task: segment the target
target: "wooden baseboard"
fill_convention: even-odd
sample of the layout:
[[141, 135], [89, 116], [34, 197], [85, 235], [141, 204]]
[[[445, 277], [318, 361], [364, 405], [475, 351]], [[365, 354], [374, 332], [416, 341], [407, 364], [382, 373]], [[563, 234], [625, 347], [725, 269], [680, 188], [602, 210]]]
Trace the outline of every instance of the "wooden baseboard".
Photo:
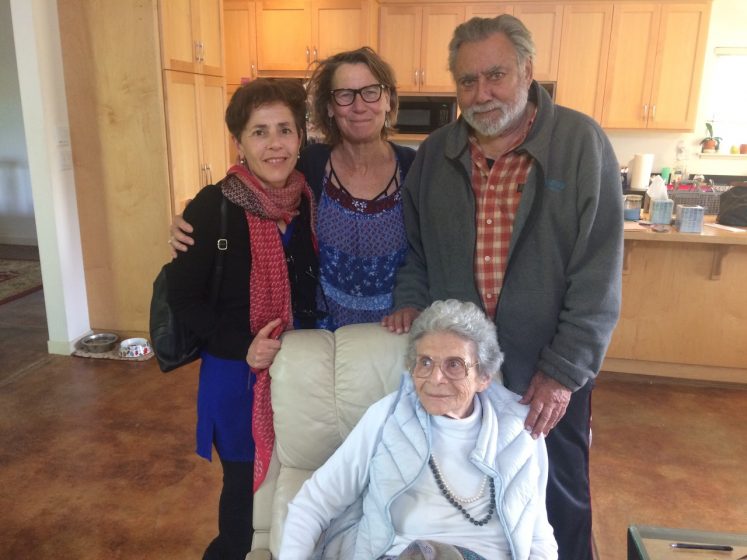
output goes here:
[[626, 373], [657, 377], [663, 377], [711, 382], [719, 382], [747, 384], [747, 369], [697, 365], [691, 364], [676, 364], [664, 362], [659, 362], [613, 358], [605, 358], [602, 367], [603, 371]]

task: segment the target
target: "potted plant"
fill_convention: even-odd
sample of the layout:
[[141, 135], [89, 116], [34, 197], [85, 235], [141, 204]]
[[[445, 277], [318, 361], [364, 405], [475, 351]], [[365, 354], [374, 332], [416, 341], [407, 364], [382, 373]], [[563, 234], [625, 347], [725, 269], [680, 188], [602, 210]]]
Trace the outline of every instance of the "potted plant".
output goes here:
[[719, 151], [720, 145], [721, 137], [715, 137], [713, 134], [713, 128], [710, 122], [705, 123], [708, 134], [705, 138], [701, 140], [702, 150], [703, 153], [714, 153]]

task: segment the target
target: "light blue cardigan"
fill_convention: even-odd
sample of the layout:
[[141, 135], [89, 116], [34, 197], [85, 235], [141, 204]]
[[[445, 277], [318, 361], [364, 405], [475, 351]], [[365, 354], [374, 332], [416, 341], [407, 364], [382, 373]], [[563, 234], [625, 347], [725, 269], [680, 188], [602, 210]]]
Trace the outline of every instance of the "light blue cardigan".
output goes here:
[[[395, 535], [390, 513], [390, 504], [409, 488], [427, 465], [431, 440], [431, 417], [421, 406], [409, 374], [405, 374], [398, 391], [385, 397], [371, 407], [335, 454], [308, 481], [290, 504], [280, 552], [280, 560], [307, 559], [293, 543], [318, 538], [313, 558], [328, 559], [375, 559], [386, 553], [391, 546]], [[512, 552], [512, 560], [557, 559], [557, 547], [546, 515], [545, 494], [547, 479], [547, 453], [543, 439], [533, 440], [523, 427], [528, 408], [518, 403], [519, 397], [495, 382], [479, 395], [483, 412], [478, 439], [469, 459], [477, 468], [494, 479], [496, 490], [496, 509]], [[357, 470], [362, 472], [359, 487], [351, 490], [349, 496], [330, 496], [329, 492], [350, 486], [339, 481]], [[332, 512], [336, 513], [333, 519], [327, 519], [324, 534], [303, 535], [298, 531], [314, 531], [314, 525]], [[349, 454], [351, 448], [360, 450], [356, 455], [360, 464], [354, 464]], [[346, 457], [344, 461], [334, 458], [339, 454]]]

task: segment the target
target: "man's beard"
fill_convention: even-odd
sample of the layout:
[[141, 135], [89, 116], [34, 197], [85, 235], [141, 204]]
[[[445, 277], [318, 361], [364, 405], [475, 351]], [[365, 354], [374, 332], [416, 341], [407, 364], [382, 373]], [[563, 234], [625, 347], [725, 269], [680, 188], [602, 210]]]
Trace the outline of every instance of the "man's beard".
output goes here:
[[[497, 100], [490, 101], [479, 105], [474, 105], [464, 110], [462, 113], [467, 123], [481, 135], [491, 137], [498, 136], [504, 133], [517, 123], [526, 107], [528, 98], [528, 90], [522, 88], [518, 93], [513, 103], [509, 104], [503, 103]], [[481, 117], [480, 114], [497, 109], [501, 111], [495, 116], [485, 117]]]

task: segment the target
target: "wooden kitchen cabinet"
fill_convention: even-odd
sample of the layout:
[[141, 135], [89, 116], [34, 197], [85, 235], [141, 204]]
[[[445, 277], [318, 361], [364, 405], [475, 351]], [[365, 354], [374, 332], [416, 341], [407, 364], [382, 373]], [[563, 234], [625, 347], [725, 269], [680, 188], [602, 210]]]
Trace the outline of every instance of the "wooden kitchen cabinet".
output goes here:
[[514, 4], [496, 3], [467, 4], [466, 8], [465, 21], [475, 17], [490, 18], [505, 14], [513, 15], [514, 11]]
[[228, 145], [223, 118], [226, 95], [226, 89], [222, 78], [169, 70], [164, 70], [164, 89], [165, 97], [170, 181], [172, 188], [172, 211], [176, 214], [182, 212], [187, 202], [205, 185], [214, 183], [223, 177], [227, 168]]
[[266, 0], [256, 2], [257, 30], [257, 55], [259, 72], [267, 74], [277, 71], [305, 73], [315, 62], [341, 51], [356, 49], [369, 43], [369, 0]]
[[255, 2], [250, 0], [224, 0], [223, 8], [224, 14], [225, 73], [226, 84], [237, 85], [241, 84], [243, 80], [251, 80], [257, 77], [257, 55]]
[[677, 130], [693, 130], [702, 72], [710, 11], [710, 3], [651, 3], [637, 4], [615, 3], [614, 7], [602, 122], [604, 128], [617, 128]]
[[223, 27], [221, 0], [160, 0], [159, 6], [161, 35], [162, 65], [164, 69], [198, 73], [216, 76], [223, 76], [224, 72], [222, 43]]
[[[744, 383], [747, 379], [747, 346], [744, 342], [744, 334], [747, 330], [747, 292], [743, 288], [747, 267], [747, 238], [744, 233], [726, 231], [705, 226], [701, 234], [671, 232], [659, 233], [643, 227], [625, 231], [625, 266], [622, 279], [622, 308], [602, 369], [607, 371], [715, 381]], [[707, 216], [706, 223], [713, 223], [713, 217]]]
[[556, 95], [556, 103], [580, 111], [601, 122], [613, 10], [612, 4], [608, 2], [599, 3], [571, 4], [564, 6]]
[[382, 6], [380, 11], [379, 54], [394, 67], [399, 92], [439, 93], [443, 92], [454, 93], [455, 86], [448, 68], [448, 45], [454, 30], [465, 18], [465, 5], [453, 4], [439, 4], [425, 6], [403, 5], [390, 5]]
[[536, 51], [533, 70], [534, 79], [540, 81], [556, 81], [558, 77], [558, 67], [563, 15], [563, 4], [554, 2], [546, 2], [542, 3], [517, 3], [514, 7], [513, 15], [520, 19], [532, 34]]
[[510, 14], [520, 18], [531, 32], [535, 42], [534, 78], [541, 81], [555, 81], [557, 77], [563, 10], [562, 5], [548, 2], [516, 2], [511, 3], [406, 5], [394, 4], [381, 6], [380, 18], [379, 52], [395, 69], [400, 90], [406, 92], [429, 93], [454, 93], [455, 85], [448, 69], [448, 46], [457, 25], [473, 17], [493, 17], [503, 14]]

